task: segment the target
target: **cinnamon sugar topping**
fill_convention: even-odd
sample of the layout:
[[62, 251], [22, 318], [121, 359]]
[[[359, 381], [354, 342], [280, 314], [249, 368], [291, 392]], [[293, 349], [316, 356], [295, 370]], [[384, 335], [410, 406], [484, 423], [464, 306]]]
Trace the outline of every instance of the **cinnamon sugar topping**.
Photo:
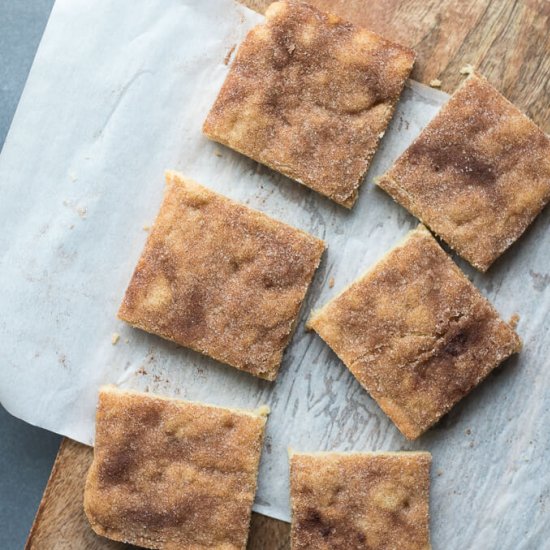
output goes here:
[[325, 549], [330, 550], [371, 549], [388, 550], [392, 549], [429, 550], [429, 495], [431, 454], [426, 452], [403, 452], [399, 453], [342, 453], [292, 454], [290, 460], [290, 476], [292, 515], [291, 544], [293, 550]]
[[429, 227], [475, 267], [484, 271], [521, 235], [550, 199], [550, 139], [531, 121], [494, 89], [483, 77], [474, 74], [468, 79], [393, 166], [377, 183], [397, 201]]
[[308, 323], [335, 352], [406, 437], [413, 439], [422, 434], [505, 359], [521, 349], [521, 341], [511, 327], [500, 319], [498, 314], [445, 253], [426, 229], [421, 226], [409, 234], [404, 242], [393, 249], [379, 262], [346, 290], [310, 317]]
[[409, 49], [390, 42], [371, 32], [357, 27], [335, 16], [323, 13], [308, 5], [293, 1], [273, 3], [266, 11], [266, 23], [252, 29], [238, 50], [236, 58], [216, 101], [205, 122], [203, 130], [207, 136], [252, 158], [323, 194], [346, 207], [352, 206], [379, 140], [390, 119], [399, 96], [413, 65], [414, 53]]
[[107, 387], [101, 390], [97, 414], [94, 459], [86, 480], [84, 508], [92, 527], [96, 533], [111, 539], [155, 549], [198, 548], [223, 548], [229, 550], [245, 550], [266, 418], [261, 415], [169, 399]]
[[119, 317], [134, 326], [174, 341], [232, 366], [270, 380], [275, 379], [285, 349], [290, 339], [299, 311], [324, 249], [323, 242], [306, 233], [274, 220], [259, 212], [234, 202], [195, 183], [174, 172], [168, 172], [165, 198], [120, 307]]

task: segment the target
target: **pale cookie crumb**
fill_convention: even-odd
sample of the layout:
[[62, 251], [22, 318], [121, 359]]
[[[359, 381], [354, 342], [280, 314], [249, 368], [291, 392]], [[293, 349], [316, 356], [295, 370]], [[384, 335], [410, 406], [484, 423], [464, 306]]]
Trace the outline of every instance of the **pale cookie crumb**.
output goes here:
[[144, 225], [142, 229], [145, 231], [149, 231], [150, 230], [150, 226], [148, 225]]
[[257, 415], [263, 417], [267, 417], [271, 412], [270, 407], [266, 405], [262, 405], [255, 411]]
[[430, 81], [429, 85], [432, 87], [437, 88], [441, 87], [442, 83], [441, 80], [437, 79], [434, 79]]
[[115, 332], [115, 333], [112, 334], [111, 341], [112, 345], [116, 345], [120, 339], [120, 334]]
[[329, 288], [333, 288], [335, 283], [335, 281], [334, 277], [330, 277], [328, 284]]
[[469, 75], [473, 74], [474, 70], [475, 70], [473, 66], [470, 64], [466, 64], [459, 71], [461, 75]]
[[509, 324], [511, 328], [515, 329], [519, 323], [520, 317], [518, 313], [514, 313], [511, 317], [508, 323]]

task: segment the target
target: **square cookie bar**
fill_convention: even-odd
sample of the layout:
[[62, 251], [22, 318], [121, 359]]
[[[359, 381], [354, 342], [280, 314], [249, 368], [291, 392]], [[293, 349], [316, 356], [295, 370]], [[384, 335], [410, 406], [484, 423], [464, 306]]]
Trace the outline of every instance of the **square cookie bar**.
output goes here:
[[94, 532], [111, 539], [154, 549], [245, 549], [260, 457], [267, 411], [252, 412], [228, 409], [160, 397], [148, 394], [121, 390], [109, 386], [101, 389], [96, 419], [96, 435], [93, 461], [86, 480], [84, 503], [85, 512]]
[[389, 252], [373, 267], [320, 310], [312, 314], [308, 323], [335, 352], [407, 438], [417, 438], [478, 384], [502, 361], [521, 349], [521, 341], [509, 325], [501, 320], [495, 310], [471, 283], [443, 250], [425, 227], [421, 226], [409, 233], [405, 240]]
[[174, 172], [166, 172], [167, 184], [164, 201], [132, 278], [118, 313], [119, 318], [138, 328], [156, 334], [230, 365], [269, 380], [275, 379], [286, 347], [290, 339], [304, 298], [324, 250], [324, 244], [321, 240], [217, 194]]
[[530, 120], [509, 102], [482, 77], [474, 73], [458, 90], [387, 173], [377, 181], [378, 185], [449, 244], [459, 254], [479, 270], [484, 271], [521, 235], [550, 199], [550, 139]]
[[309, 187], [350, 209], [356, 200], [359, 188], [379, 141], [387, 126], [406, 80], [412, 68], [415, 55], [412, 50], [388, 41], [373, 33], [299, 2], [274, 2], [266, 11], [266, 22], [252, 29], [238, 50], [234, 63], [204, 124], [203, 131], [209, 137]]
[[364, 549], [391, 550], [396, 549], [419, 550], [429, 550], [429, 496], [431, 455], [427, 452], [401, 452], [397, 453], [291, 453], [290, 464], [291, 505], [292, 509], [291, 543], [293, 550], [341, 550]]

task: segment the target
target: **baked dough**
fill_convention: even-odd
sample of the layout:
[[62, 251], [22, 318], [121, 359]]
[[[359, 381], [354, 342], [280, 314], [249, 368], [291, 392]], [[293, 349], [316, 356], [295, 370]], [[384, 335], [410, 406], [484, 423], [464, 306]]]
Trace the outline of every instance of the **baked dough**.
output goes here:
[[301, 2], [274, 2], [266, 11], [266, 22], [252, 29], [238, 50], [235, 60], [202, 129], [207, 136], [313, 189], [345, 207], [351, 208], [356, 200], [359, 188], [379, 141], [387, 126], [406, 80], [412, 68], [415, 55], [412, 50], [388, 41], [373, 33]]
[[550, 139], [530, 120], [509, 102], [480, 75], [473, 73], [384, 176], [377, 181], [378, 185], [449, 244], [459, 254], [479, 270], [484, 271], [513, 243], [517, 240], [550, 199]]
[[275, 379], [286, 347], [290, 339], [303, 301], [324, 249], [324, 243], [319, 239], [215, 193], [174, 172], [167, 172], [165, 197], [159, 213], [133, 275], [118, 313], [119, 318], [138, 328], [156, 334], [242, 370], [269, 380]]
[[424, 226], [419, 226], [366, 273], [321, 309], [311, 315], [308, 323], [335, 352], [406, 437], [416, 439], [489, 374], [498, 364], [521, 348], [521, 341], [511, 327], [500, 319], [496, 311], [471, 283], [439, 245]]
[[227, 409], [118, 389], [109, 386], [101, 389], [97, 411], [94, 459], [88, 474], [85, 488], [84, 509], [93, 529], [98, 535], [148, 548], [174, 550], [216, 549], [217, 550], [245, 550], [266, 418], [266, 411], [251, 412]]
[[401, 549], [414, 550], [429, 550], [429, 496], [431, 455], [427, 452], [401, 452], [397, 453], [317, 453], [313, 454], [291, 453], [290, 462], [290, 476], [292, 517], [291, 538], [292, 550], [362, 550], [366, 549], [387, 550]]

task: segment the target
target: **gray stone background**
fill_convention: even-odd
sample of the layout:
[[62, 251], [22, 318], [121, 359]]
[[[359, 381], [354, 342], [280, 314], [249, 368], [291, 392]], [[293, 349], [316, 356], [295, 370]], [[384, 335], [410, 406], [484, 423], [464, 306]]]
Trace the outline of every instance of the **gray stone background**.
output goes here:
[[[59, 436], [27, 424], [11, 416], [0, 405], [0, 550], [15, 550], [23, 548], [57, 451], [60, 440]], [[22, 92], [38, 46], [48, 19], [54, 0], [0, 0], [0, 147], [2, 147]]]

